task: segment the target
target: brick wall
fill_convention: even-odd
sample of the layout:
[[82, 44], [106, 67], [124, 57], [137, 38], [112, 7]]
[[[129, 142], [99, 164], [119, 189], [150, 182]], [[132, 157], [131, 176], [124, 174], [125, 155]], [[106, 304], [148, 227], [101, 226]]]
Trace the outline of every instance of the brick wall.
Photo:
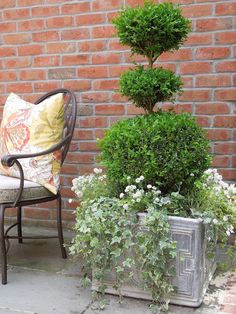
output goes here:
[[[143, 1], [135, 0], [79, 0], [75, 1], [65, 0], [0, 0], [0, 104], [4, 104], [7, 95], [11, 92], [16, 92], [28, 100], [35, 101], [41, 94], [53, 89], [61, 87], [70, 88], [76, 92], [79, 111], [77, 128], [74, 135], [74, 139], [62, 174], [63, 216], [66, 222], [73, 221], [72, 206], [67, 202], [67, 198], [72, 196], [70, 189], [71, 181], [74, 176], [90, 171], [93, 167], [97, 151], [96, 138], [102, 136], [105, 129], [118, 119], [140, 112], [117, 93], [118, 79], [122, 71], [130, 67], [132, 59], [129, 54], [129, 49], [121, 46], [115, 37], [111, 19], [122, 5], [134, 5]], [[188, 111], [196, 115], [200, 125], [207, 129], [209, 137], [212, 141], [212, 151], [215, 155], [213, 166], [218, 167], [226, 180], [236, 181], [236, 88], [236, 31], [236, 1], [228, 0], [175, 0], [174, 3], [180, 3], [185, 16], [191, 18], [193, 31], [182, 49], [174, 53], [167, 53], [160, 58], [160, 64], [181, 74], [184, 84], [184, 92], [177, 100], [174, 108], [178, 111]], [[36, 208], [25, 208], [24, 214], [29, 220], [34, 219], [52, 225], [55, 218], [55, 211], [47, 209], [55, 206], [46, 204]], [[135, 59], [142, 61], [141, 57]], [[166, 107], [172, 106], [165, 103]]]

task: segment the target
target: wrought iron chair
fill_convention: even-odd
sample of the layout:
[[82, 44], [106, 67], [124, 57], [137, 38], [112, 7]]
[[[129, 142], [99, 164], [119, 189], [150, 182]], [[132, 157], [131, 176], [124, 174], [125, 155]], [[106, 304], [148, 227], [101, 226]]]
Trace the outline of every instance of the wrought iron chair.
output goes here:
[[[24, 179], [24, 175], [20, 160], [23, 158], [35, 157], [48, 154], [60, 149], [62, 153], [62, 159], [61, 164], [63, 163], [66, 157], [73, 134], [76, 118], [76, 99], [74, 94], [70, 90], [64, 89], [57, 89], [46, 94], [36, 101], [35, 106], [47, 98], [58, 93], [63, 93], [65, 97], [65, 104], [64, 108], [65, 112], [65, 123], [63, 137], [62, 141], [50, 148], [41, 152], [32, 154], [21, 154], [4, 156], [1, 161], [4, 166], [11, 167], [15, 164], [18, 168], [20, 173], [20, 178], [6, 177], [5, 178], [8, 178], [8, 186], [3, 182], [4, 180], [4, 176], [0, 176], [0, 239], [0, 257], [2, 276], [2, 284], [7, 284], [7, 252], [9, 248], [9, 239], [18, 239], [18, 243], [22, 243], [24, 239], [35, 239], [58, 238], [61, 250], [62, 258], [66, 258], [67, 256], [64, 244], [61, 216], [61, 196], [59, 192], [55, 195], [47, 190], [45, 187], [38, 185], [36, 192], [37, 194], [37, 199], [31, 199], [30, 195], [27, 196], [27, 189], [31, 188], [33, 183]], [[28, 205], [51, 201], [57, 200], [57, 227], [58, 235], [53, 237], [51, 236], [40, 236], [36, 237], [24, 236], [22, 234], [22, 207]], [[17, 222], [9, 227], [5, 231], [4, 224], [4, 216], [6, 208], [11, 208], [13, 207], [17, 208]], [[9, 236], [8, 232], [17, 225], [17, 236]], [[2, 194], [7, 188], [8, 200], [4, 199], [4, 202], [1, 198]]]

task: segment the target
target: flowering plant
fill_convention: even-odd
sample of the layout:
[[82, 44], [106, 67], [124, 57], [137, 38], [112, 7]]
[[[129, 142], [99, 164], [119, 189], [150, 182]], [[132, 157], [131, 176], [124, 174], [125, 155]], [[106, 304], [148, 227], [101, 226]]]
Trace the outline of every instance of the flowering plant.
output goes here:
[[[115, 287], [119, 292], [123, 282], [136, 275], [133, 271], [134, 265], [142, 277], [144, 287], [151, 289], [153, 301], [166, 300], [161, 306], [165, 306], [168, 302], [168, 296], [173, 290], [169, 280], [170, 276], [175, 273], [171, 261], [176, 257], [176, 245], [169, 235], [168, 215], [198, 218], [202, 218], [209, 226], [207, 233], [209, 248], [214, 249], [217, 240], [225, 242], [236, 226], [236, 211], [235, 207], [236, 201], [236, 187], [223, 182], [216, 169], [210, 169], [205, 172], [200, 180], [196, 180], [194, 189], [186, 195], [181, 195], [178, 191], [168, 194], [164, 194], [155, 186], [146, 183], [143, 174], [132, 182], [130, 177], [126, 177], [127, 184], [123, 192], [116, 196], [111, 189], [106, 175], [102, 174], [102, 170], [95, 168], [93, 174], [79, 177], [73, 180], [73, 190], [81, 202], [81, 206], [76, 210], [76, 235], [70, 250], [72, 254], [81, 254], [86, 260], [87, 268], [95, 270], [93, 276], [99, 283], [99, 291], [104, 293], [106, 289], [104, 282], [106, 272], [110, 270], [115, 271], [116, 276]], [[145, 218], [141, 223], [145, 228], [137, 228], [139, 212], [146, 212]], [[88, 269], [84, 278], [84, 283], [89, 283]], [[130, 254], [131, 249], [135, 254]]]

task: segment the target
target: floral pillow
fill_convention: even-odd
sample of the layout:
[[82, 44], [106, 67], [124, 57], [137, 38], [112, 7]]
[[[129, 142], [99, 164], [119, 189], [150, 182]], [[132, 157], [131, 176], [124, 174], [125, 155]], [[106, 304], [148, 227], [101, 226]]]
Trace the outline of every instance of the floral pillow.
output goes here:
[[[0, 131], [0, 158], [8, 154], [19, 154], [36, 153], [45, 150], [58, 143], [62, 138], [64, 126], [64, 99], [62, 93], [56, 94], [36, 105], [30, 103], [25, 101], [12, 92], [8, 97], [5, 103]], [[25, 179], [35, 182], [40, 184], [56, 195], [59, 187], [59, 174], [61, 166], [61, 153], [59, 149], [58, 151], [42, 156], [31, 158], [21, 159], [19, 160], [23, 168]], [[20, 175], [17, 167], [5, 167], [0, 163], [0, 173], [8, 176], [19, 177]]]

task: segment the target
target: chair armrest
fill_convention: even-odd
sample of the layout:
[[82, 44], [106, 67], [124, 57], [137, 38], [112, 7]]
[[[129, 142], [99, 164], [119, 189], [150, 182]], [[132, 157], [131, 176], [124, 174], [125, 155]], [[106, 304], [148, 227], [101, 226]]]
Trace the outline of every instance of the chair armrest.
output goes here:
[[68, 134], [62, 141], [57, 144], [53, 145], [53, 146], [46, 150], [41, 151], [41, 152], [25, 154], [16, 154], [6, 155], [1, 158], [1, 162], [3, 166], [10, 167], [12, 167], [14, 164], [18, 159], [29, 158], [40, 156], [42, 156], [53, 152], [59, 149], [65, 145], [68, 139], [70, 139], [71, 135], [72, 134]]

